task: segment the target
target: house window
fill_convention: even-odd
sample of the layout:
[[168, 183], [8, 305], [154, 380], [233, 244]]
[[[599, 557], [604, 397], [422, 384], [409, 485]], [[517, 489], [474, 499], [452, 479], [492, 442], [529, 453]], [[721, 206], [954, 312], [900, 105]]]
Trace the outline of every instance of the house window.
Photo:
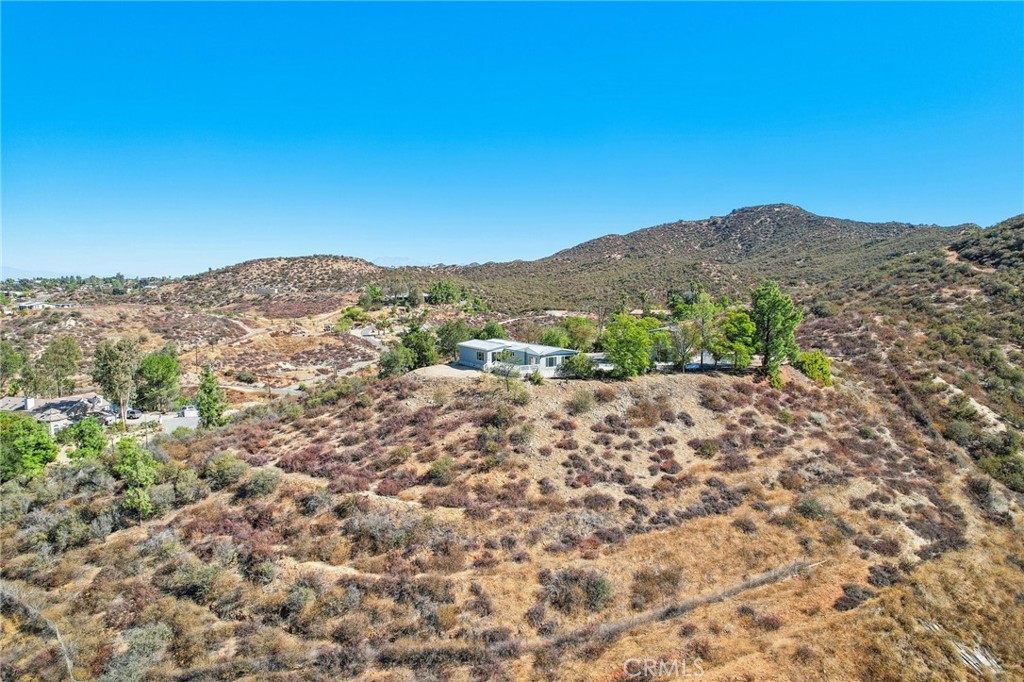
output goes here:
[[535, 365], [539, 364], [539, 358], [536, 356], [529, 356], [529, 364], [531, 365]]
[[546, 359], [546, 363], [545, 363], [547, 367], [555, 367], [557, 364], [557, 360], [558, 360], [557, 356], [552, 356], [554, 357], [547, 357]]
[[484, 362], [485, 360], [485, 353], [482, 351], [477, 351], [476, 354], [476, 360], [479, 362]]

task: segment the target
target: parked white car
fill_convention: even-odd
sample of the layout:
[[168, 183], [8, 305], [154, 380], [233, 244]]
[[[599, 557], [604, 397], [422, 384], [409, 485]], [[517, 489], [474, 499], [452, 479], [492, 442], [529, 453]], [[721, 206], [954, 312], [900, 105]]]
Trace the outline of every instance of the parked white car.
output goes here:
[[199, 416], [198, 410], [196, 406], [192, 405], [186, 405], [179, 411], [178, 416], [185, 418], [195, 418]]

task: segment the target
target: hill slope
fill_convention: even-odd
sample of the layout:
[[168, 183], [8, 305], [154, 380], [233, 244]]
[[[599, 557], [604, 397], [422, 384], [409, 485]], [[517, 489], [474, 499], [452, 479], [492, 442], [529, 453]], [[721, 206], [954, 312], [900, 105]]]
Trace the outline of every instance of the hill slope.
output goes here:
[[220, 305], [270, 288], [285, 293], [318, 292], [351, 292], [369, 283], [390, 285], [398, 290], [412, 282], [424, 286], [441, 277], [454, 278], [489, 299], [498, 308], [511, 310], [576, 307], [600, 307], [623, 294], [663, 298], [667, 290], [684, 288], [695, 279], [729, 293], [739, 293], [759, 277], [770, 276], [789, 284], [829, 282], [863, 270], [864, 263], [876, 263], [967, 237], [979, 228], [967, 224], [952, 229], [892, 222], [870, 223], [819, 216], [786, 203], [736, 209], [726, 216], [664, 224], [619, 235], [606, 235], [535, 261], [517, 261], [466, 266], [382, 268], [363, 260], [338, 256], [260, 259], [185, 278], [157, 289], [150, 297], [163, 302], [176, 300], [205, 305]]
[[151, 298], [164, 302], [181, 302], [202, 305], [220, 305], [247, 294], [280, 293], [299, 293], [323, 291], [353, 291], [380, 274], [382, 268], [362, 259], [344, 256], [315, 255], [311, 256], [256, 259], [205, 273], [189, 276], [160, 287], [151, 293]]
[[[681, 221], [592, 240], [540, 260], [490, 264], [461, 269], [460, 275], [473, 283], [499, 306], [520, 307], [538, 306], [555, 308], [600, 304], [621, 292], [663, 298], [667, 290], [684, 288], [694, 279], [728, 292], [738, 292], [760, 277], [770, 276], [789, 284], [830, 281], [863, 269], [864, 264], [884, 261], [903, 254], [942, 245], [978, 228], [970, 224], [953, 229], [897, 223], [869, 223], [819, 216], [792, 205], [777, 204], [737, 209], [726, 216], [694, 221]], [[581, 284], [580, 275], [586, 272], [586, 285]]]

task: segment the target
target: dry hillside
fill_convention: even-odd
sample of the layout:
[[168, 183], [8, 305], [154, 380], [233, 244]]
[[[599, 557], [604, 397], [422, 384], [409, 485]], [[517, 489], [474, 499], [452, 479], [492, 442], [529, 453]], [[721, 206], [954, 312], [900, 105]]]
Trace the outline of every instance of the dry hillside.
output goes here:
[[367, 384], [345, 379], [299, 402], [259, 408], [225, 429], [158, 443], [155, 451], [166, 462], [152, 497], [159, 502], [156, 517], [140, 524], [116, 512], [121, 489], [94, 463], [55, 466], [29, 490], [11, 482], [3, 488], [4, 662], [13, 679], [61, 679], [69, 665], [76, 679], [125, 679], [148, 672], [150, 680], [624, 679], [628, 659], [655, 658], [701, 666], [707, 680], [967, 680], [976, 673], [1024, 677], [1024, 641], [1005, 634], [1024, 626], [1024, 546], [1017, 531], [1020, 503], [870, 386], [847, 380], [828, 390], [786, 371], [787, 386], [776, 391], [746, 375], [678, 375], [619, 382], [556, 382], [510, 389], [494, 379], [430, 379], [414, 376]]

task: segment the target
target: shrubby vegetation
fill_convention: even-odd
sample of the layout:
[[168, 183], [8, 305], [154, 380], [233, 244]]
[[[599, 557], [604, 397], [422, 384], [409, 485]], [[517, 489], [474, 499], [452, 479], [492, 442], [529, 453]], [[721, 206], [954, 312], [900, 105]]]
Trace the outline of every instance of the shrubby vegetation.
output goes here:
[[103, 427], [94, 417], [88, 417], [62, 430], [57, 433], [57, 442], [63, 445], [72, 444], [76, 447], [69, 454], [70, 458], [99, 457], [102, 453], [107, 443], [107, 439], [103, 431]]
[[810, 352], [798, 353], [794, 366], [809, 378], [825, 386], [832, 386], [833, 382], [831, 374], [831, 367], [829, 359], [819, 350], [815, 350]]
[[58, 449], [45, 426], [30, 416], [7, 413], [0, 413], [0, 480], [7, 481], [23, 474], [29, 474], [39, 471], [48, 463], [56, 459]]

